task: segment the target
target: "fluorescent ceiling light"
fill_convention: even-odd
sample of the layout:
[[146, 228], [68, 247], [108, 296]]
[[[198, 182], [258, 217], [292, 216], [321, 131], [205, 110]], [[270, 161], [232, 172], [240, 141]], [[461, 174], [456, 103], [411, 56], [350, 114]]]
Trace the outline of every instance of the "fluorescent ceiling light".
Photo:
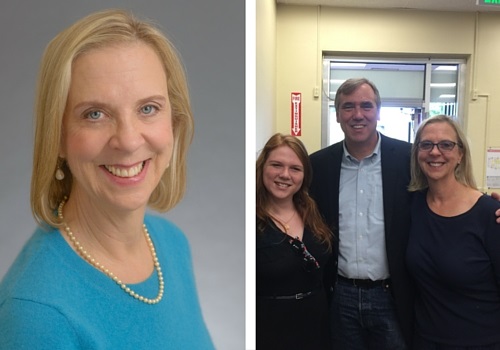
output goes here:
[[438, 97], [441, 98], [454, 98], [457, 96], [453, 94], [442, 94]]
[[366, 64], [364, 63], [359, 63], [341, 62], [332, 62], [331, 65], [332, 68], [358, 68], [362, 69], [366, 67]]
[[332, 79], [329, 81], [333, 84], [339, 84], [339, 85], [345, 82], [346, 79]]
[[435, 68], [435, 70], [448, 71], [455, 71], [457, 70], [457, 66], [455, 65], [442, 65], [444, 66], [439, 66]]
[[456, 83], [432, 83], [430, 84], [431, 88], [452, 88], [456, 87]]

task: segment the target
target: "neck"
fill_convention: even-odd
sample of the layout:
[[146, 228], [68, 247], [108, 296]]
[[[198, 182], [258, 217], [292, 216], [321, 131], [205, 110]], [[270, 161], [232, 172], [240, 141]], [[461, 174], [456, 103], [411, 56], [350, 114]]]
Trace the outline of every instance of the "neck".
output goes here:
[[427, 193], [427, 202], [431, 210], [440, 215], [450, 217], [458, 215], [466, 212], [472, 208], [480, 197], [482, 193], [474, 189], [461, 184], [455, 180], [445, 184], [441, 180], [441, 185], [431, 184]]
[[296, 218], [296, 210], [294, 204], [292, 200], [289, 201], [275, 202], [270, 203], [269, 210], [269, 215], [272, 220], [287, 234], [291, 234], [291, 226], [294, 220], [291, 219]]
[[[141, 256], [137, 256], [139, 259], [129, 261], [125, 260], [117, 265], [118, 269], [112, 271], [107, 268], [112, 266], [113, 260], [109, 260], [111, 265], [96, 260], [94, 255], [89, 253], [74, 234], [68, 225], [65, 220], [63, 211], [66, 200], [59, 204], [57, 215], [62, 223], [63, 229], [65, 232], [64, 236], [69, 242], [73, 249], [89, 264], [106, 275], [118, 284], [122, 290], [134, 298], [148, 304], [155, 304], [161, 301], [164, 289], [164, 283], [160, 265], [154, 246], [146, 227], [143, 225], [144, 238], [151, 254], [151, 259], [149, 264], [144, 264], [144, 260]], [[156, 298], [152, 299], [138, 294], [127, 286], [125, 283], [137, 283], [141, 282], [151, 274], [151, 266], [156, 269], [157, 273], [159, 289]]]
[[449, 180], [429, 181], [428, 196], [431, 200], [441, 202], [453, 200], [462, 196], [464, 192], [469, 189], [454, 179]]
[[64, 207], [64, 216], [66, 224], [70, 227], [75, 235], [83, 246], [97, 255], [104, 255], [108, 257], [119, 261], [124, 259], [134, 252], [144, 249], [144, 235], [142, 227], [144, 218], [145, 210], [139, 210], [128, 212], [110, 210], [100, 203], [90, 203], [87, 198], [79, 196], [77, 193], [73, 193]]
[[279, 200], [271, 199], [268, 207], [270, 212], [278, 215], [282, 214], [285, 215], [288, 213], [292, 213], [290, 212], [295, 211], [295, 206], [292, 199], [280, 201]]
[[365, 141], [361, 142], [357, 142], [353, 140], [349, 139], [344, 140], [346, 147], [350, 155], [360, 161], [368, 156], [373, 153], [378, 141], [378, 133], [375, 133], [374, 135]]

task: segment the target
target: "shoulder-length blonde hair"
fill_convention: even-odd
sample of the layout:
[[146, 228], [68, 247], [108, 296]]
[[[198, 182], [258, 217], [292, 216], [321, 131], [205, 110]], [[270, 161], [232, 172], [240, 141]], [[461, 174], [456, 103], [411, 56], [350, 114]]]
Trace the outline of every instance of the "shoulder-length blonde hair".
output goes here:
[[457, 122], [447, 115], [436, 115], [424, 121], [419, 127], [415, 137], [411, 152], [411, 180], [408, 189], [411, 192], [424, 190], [424, 189], [428, 188], [428, 182], [418, 163], [418, 144], [421, 140], [422, 133], [426, 126], [437, 123], [446, 123], [450, 125], [455, 132], [457, 139], [457, 145], [462, 153], [462, 160], [456, 167], [454, 171], [455, 179], [460, 183], [470, 188], [477, 189], [472, 168], [472, 161], [469, 147], [466, 136]]
[[[186, 161], [188, 148], [192, 140], [194, 127], [185, 72], [176, 49], [160, 30], [150, 23], [138, 20], [132, 14], [122, 10], [113, 9], [91, 14], [78, 21], [57, 35], [48, 45], [42, 58], [38, 80], [35, 107], [35, 131], [33, 165], [31, 185], [31, 204], [33, 215], [38, 222], [55, 226], [59, 225], [55, 210], [64, 197], [70, 195], [72, 183], [72, 176], [65, 162], [59, 158], [63, 120], [71, 79], [72, 65], [76, 58], [87, 51], [118, 44], [125, 44], [140, 41], [150, 46], [158, 55], [166, 73], [169, 99], [171, 104], [174, 142], [171, 164], [164, 174], [149, 200], [149, 206], [160, 211], [167, 211], [176, 205], [183, 197], [186, 185]], [[54, 174], [59, 165], [65, 173], [65, 178], [61, 181], [55, 179]]]
[[303, 165], [304, 175], [302, 186], [293, 196], [293, 201], [296, 208], [304, 223], [320, 241], [327, 244], [330, 249], [333, 236], [332, 232], [324, 222], [314, 201], [309, 195], [308, 191], [312, 180], [312, 168], [306, 148], [300, 140], [293, 136], [276, 133], [269, 139], [259, 155], [256, 164], [256, 203], [257, 225], [258, 231], [262, 231], [270, 218], [269, 205], [270, 199], [270, 195], [264, 184], [263, 177], [264, 166], [272, 151], [281, 146], [287, 146], [293, 150]]

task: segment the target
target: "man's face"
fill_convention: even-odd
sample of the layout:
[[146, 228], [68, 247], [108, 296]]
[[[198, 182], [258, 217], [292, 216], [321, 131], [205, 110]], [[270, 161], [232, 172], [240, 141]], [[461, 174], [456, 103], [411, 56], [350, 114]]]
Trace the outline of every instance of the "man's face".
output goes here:
[[372, 88], [367, 84], [362, 84], [350, 95], [341, 94], [338, 98], [340, 98], [339, 110], [336, 111], [337, 121], [340, 125], [345, 135], [345, 139], [351, 144], [367, 144], [377, 140], [377, 133], [376, 129], [379, 118], [379, 112], [376, 103], [376, 97]]

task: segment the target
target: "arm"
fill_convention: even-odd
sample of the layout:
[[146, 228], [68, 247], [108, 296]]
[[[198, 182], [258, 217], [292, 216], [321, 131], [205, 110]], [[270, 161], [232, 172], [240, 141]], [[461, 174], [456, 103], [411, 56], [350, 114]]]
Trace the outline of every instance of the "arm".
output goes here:
[[[492, 192], [491, 195], [491, 197], [499, 201], [500, 201], [500, 194], [496, 192]], [[495, 213], [497, 217], [496, 222], [500, 224], [500, 209], [495, 212]]]
[[[499, 225], [490, 219], [486, 227], [485, 246], [486, 251], [490, 259], [494, 274], [497, 285], [500, 291], [500, 255], [498, 253], [500, 246], [500, 229]], [[498, 213], [498, 210], [495, 212]], [[497, 219], [498, 222], [498, 216]]]
[[26, 349], [38, 349], [43, 350], [56, 349], [79, 349], [78, 342], [76, 333], [70, 325], [65, 317], [56, 310], [48, 306], [27, 300], [13, 299], [8, 299], [0, 307], [0, 348], [5, 350]]

